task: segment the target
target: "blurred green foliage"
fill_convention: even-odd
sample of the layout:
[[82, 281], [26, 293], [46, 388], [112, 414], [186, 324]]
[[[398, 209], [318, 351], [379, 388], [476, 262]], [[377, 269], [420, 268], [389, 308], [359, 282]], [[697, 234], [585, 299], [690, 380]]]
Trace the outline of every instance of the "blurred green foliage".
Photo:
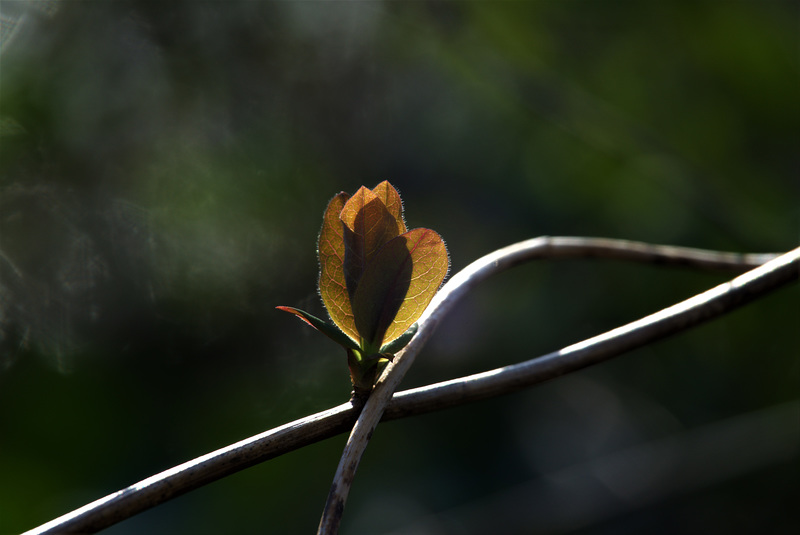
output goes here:
[[[347, 399], [350, 389], [344, 354], [273, 307], [288, 302], [322, 315], [316, 288], [315, 242], [324, 207], [333, 194], [390, 179], [404, 195], [408, 225], [435, 228], [447, 241], [454, 271], [493, 249], [536, 235], [594, 235], [736, 251], [783, 251], [796, 246], [800, 229], [798, 3], [789, 1], [603, 2], [541, 0], [526, 2], [213, 2], [209, 1], [3, 2], [0, 41], [0, 510], [0, 533], [20, 532], [190, 458]], [[379, 427], [366, 456], [345, 515], [343, 533], [788, 533], [797, 529], [800, 486], [798, 291], [795, 286], [725, 318], [593, 369], [508, 397]], [[442, 327], [418, 360], [406, 385], [423, 384], [524, 360], [617, 326], [722, 282], [726, 276], [595, 261], [563, 261], [519, 267], [476, 290]], [[343, 442], [342, 436], [252, 468], [113, 527], [107, 533], [310, 533], [315, 528]]]

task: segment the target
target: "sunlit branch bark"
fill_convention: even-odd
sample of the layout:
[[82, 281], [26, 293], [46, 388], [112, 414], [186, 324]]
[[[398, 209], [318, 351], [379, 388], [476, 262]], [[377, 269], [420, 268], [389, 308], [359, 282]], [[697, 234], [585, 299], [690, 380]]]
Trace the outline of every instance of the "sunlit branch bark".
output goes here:
[[[405, 354], [418, 350], [454, 301], [487, 276], [522, 262], [538, 258], [603, 257], [741, 272], [774, 258], [766, 264], [709, 291], [636, 322], [539, 358], [491, 371], [395, 394], [390, 403], [380, 408], [383, 420], [412, 416], [517, 390], [610, 358], [723, 314], [797, 278], [800, 271], [800, 248], [783, 255], [743, 255], [602, 239], [580, 238], [537, 238], [501, 249], [477, 261], [455, 276], [440, 291], [441, 296], [430, 306], [424, 320], [425, 328], [412, 341]], [[341, 433], [352, 427], [359, 411], [350, 403], [346, 403], [254, 436], [160, 473], [31, 530], [28, 534], [61, 533], [93, 533], [194, 489], [256, 464]], [[385, 374], [379, 386], [389, 384]], [[399, 362], [412, 359], [395, 359], [394, 370]]]
[[[420, 319], [418, 332], [409, 344], [386, 368], [366, 402], [351, 432], [338, 465], [320, 521], [317, 535], [333, 535], [337, 533], [349, 491], [362, 456], [373, 433], [389, 401], [418, 354], [441, 320], [452, 308], [455, 303], [476, 285], [490, 276], [520, 263], [540, 258], [566, 258], [578, 256], [590, 256], [654, 262], [669, 262], [681, 258], [681, 262], [691, 262], [710, 267], [719, 267], [713, 262], [722, 258], [701, 251], [665, 246], [657, 246], [636, 242], [607, 239], [565, 237], [559, 238], [541, 237], [510, 245], [480, 258], [456, 274], [442, 287]], [[544, 363], [554, 363], [547, 367], [546, 379], [602, 360], [609, 351], [613, 352], [614, 345], [603, 343], [601, 347], [607, 348], [606, 353], [579, 351], [586, 346], [582, 343], [546, 357]], [[648, 328], [644, 334], [639, 332], [639, 326], [621, 328], [633, 334], [625, 339], [633, 341], [621, 351], [638, 346], [635, 342], [653, 329]], [[605, 335], [616, 341], [615, 330]], [[511, 370], [512, 378], [519, 372]], [[537, 369], [542, 368], [543, 364], [537, 364]]]
[[387, 407], [383, 419], [387, 420], [418, 415], [519, 390], [606, 360], [720, 316], [763, 296], [775, 289], [800, 278], [800, 247], [768, 262], [764, 265], [689, 299], [636, 321], [557, 351], [527, 361], [480, 373], [396, 393]]

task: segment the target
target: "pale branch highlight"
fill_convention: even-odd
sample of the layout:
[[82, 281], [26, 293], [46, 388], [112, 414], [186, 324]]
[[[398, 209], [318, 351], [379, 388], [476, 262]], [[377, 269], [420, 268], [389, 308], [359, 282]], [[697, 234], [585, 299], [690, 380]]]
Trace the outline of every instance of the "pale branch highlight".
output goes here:
[[[798, 278], [800, 271], [800, 247], [784, 255], [721, 253], [703, 250], [594, 238], [552, 238], [545, 237], [518, 243], [487, 255], [453, 277], [439, 293], [447, 289], [450, 297], [463, 285], [465, 293], [480, 280], [519, 263], [538, 258], [568, 258], [599, 257], [736, 272], [752, 271], [679, 304], [625, 326], [554, 353], [503, 368], [396, 393], [383, 411], [382, 421], [418, 415], [515, 391], [607, 359], [724, 314]], [[185, 493], [259, 463], [342, 433], [352, 427], [360, 407], [345, 403], [248, 438], [157, 474], [26, 532], [26, 535], [64, 533], [94, 533]], [[437, 294], [425, 317], [434, 316], [442, 303]]]
[[[318, 535], [333, 535], [337, 533], [348, 495], [362, 456], [391, 398], [419, 352], [444, 316], [450, 311], [455, 303], [479, 283], [490, 276], [520, 263], [540, 258], [567, 258], [579, 256], [602, 256], [606, 258], [649, 261], [659, 263], [680, 259], [708, 267], [720, 267], [714, 262], [743, 258], [732, 253], [724, 253], [722, 258], [698, 250], [667, 246], [657, 246], [631, 241], [596, 238], [577, 238], [571, 237], [553, 238], [545, 236], [517, 243], [495, 251], [473, 262], [451, 278], [436, 295], [428, 308], [418, 320], [419, 330], [406, 348], [398, 353], [393, 361], [389, 363], [373, 389], [349, 436], [333, 480], [318, 527]], [[595, 363], [589, 357], [583, 357], [587, 362], [567, 371]], [[634, 338], [638, 332], [632, 331]]]

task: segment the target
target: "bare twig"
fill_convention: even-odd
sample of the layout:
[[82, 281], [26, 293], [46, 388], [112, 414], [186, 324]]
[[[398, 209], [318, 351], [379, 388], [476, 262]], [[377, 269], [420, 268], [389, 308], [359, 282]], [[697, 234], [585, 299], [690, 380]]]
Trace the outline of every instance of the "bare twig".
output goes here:
[[[582, 238], [538, 238], [503, 249], [478, 261], [488, 266], [486, 258], [508, 255], [516, 256], [515, 260], [497, 261], [493, 273], [532, 258], [600, 256], [648, 262], [683, 264], [693, 267], [742, 272], [774, 257], [769, 263], [690, 300], [694, 303], [686, 309], [671, 308], [672, 314], [657, 313], [659, 328], [650, 328], [644, 336], [626, 326], [540, 358], [493, 371], [397, 393], [386, 408], [383, 420], [412, 416], [517, 390], [593, 363], [599, 362], [723, 314], [797, 278], [800, 271], [800, 248], [783, 255], [746, 255], [647, 245], [638, 243]], [[259, 463], [344, 432], [352, 426], [358, 411], [352, 404], [346, 403], [254, 436], [165, 471], [98, 500], [31, 530], [25, 535], [64, 533], [93, 533], [194, 489]], [[453, 286], [456, 275], [443, 289]], [[478, 281], [470, 278], [470, 287]], [[520, 259], [521, 254], [531, 255]]]
[[776, 288], [797, 280], [800, 276], [800, 247], [732, 280], [686, 300], [636, 321], [557, 351], [519, 363], [480, 373], [396, 393], [384, 416], [386, 420], [422, 414], [519, 390], [606, 360], [720, 316], [765, 295]]
[[[350, 434], [335, 474], [318, 528], [318, 535], [333, 535], [337, 533], [347, 497], [360, 461], [374, 430], [379, 422], [389, 401], [418, 354], [444, 316], [451, 310], [454, 304], [480, 282], [492, 275], [522, 262], [543, 258], [566, 258], [578, 256], [596, 256], [632, 260], [646, 260], [650, 262], [668, 262], [680, 257], [682, 262], [700, 263], [708, 267], [719, 266], [713, 262], [721, 258], [707, 252], [667, 246], [655, 246], [643, 243], [608, 239], [565, 237], [561, 238], [541, 237], [510, 245], [480, 258], [452, 277], [437, 294], [419, 321], [419, 330], [410, 343], [387, 366], [370, 395]], [[590, 351], [590, 356], [559, 359], [562, 351], [550, 357], [549, 361], [555, 361], [550, 377], [602, 360], [603, 354]], [[563, 351], [565, 355], [572, 356], [574, 352], [571, 347]], [[637, 327], [631, 330], [635, 335]]]

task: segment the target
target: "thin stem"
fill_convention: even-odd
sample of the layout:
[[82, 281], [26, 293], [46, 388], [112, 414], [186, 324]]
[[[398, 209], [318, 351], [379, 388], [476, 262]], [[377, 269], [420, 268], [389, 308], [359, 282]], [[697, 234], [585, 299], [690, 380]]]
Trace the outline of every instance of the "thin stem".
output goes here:
[[386, 409], [383, 420], [389, 420], [428, 413], [516, 391], [606, 360], [718, 317], [765, 295], [775, 289], [800, 278], [800, 248], [797, 248], [755, 269], [727, 282], [665, 309], [620, 327], [557, 351], [519, 363], [480, 373], [396, 393]]
[[[637, 242], [607, 239], [566, 237], [562, 238], [540, 237], [508, 246], [478, 259], [451, 278], [437, 294], [418, 322], [419, 330], [406, 348], [387, 366], [369, 397], [350, 434], [335, 474], [321, 518], [317, 535], [332, 535], [337, 534], [346, 501], [362, 456], [375, 429], [380, 420], [389, 401], [421, 349], [433, 333], [436, 327], [457, 301], [478, 284], [490, 276], [520, 263], [541, 258], [567, 258], [579, 256], [595, 256], [631, 260], [645, 260], [651, 262], [669, 262], [680, 258], [682, 262], [691, 262], [717, 268], [722, 257], [702, 251], [666, 246], [655, 246]], [[724, 256], [725, 260], [737, 257]]]
[[[164, 471], [82, 507], [31, 530], [26, 534], [94, 533], [194, 489], [259, 463], [342, 433], [353, 426], [359, 408], [346, 403], [259, 434]], [[647, 336], [637, 337], [637, 346], [619, 345], [612, 351], [603, 340], [605, 335], [591, 339], [572, 352], [585, 365], [611, 358], [628, 349], [646, 344], [694, 325], [683, 320], [692, 316], [696, 323], [721, 315], [797, 278], [800, 271], [800, 248], [784, 255], [744, 255], [587, 238], [541, 238], [549, 245], [536, 245], [534, 240], [518, 244], [510, 249], [529, 243], [537, 247], [541, 258], [594, 256], [670, 264], [680, 264], [698, 268], [742, 272], [773, 258], [769, 263], [721, 286], [727, 289], [708, 303], [696, 303], [698, 307], [709, 310], [703, 319], [688, 310], [678, 313], [668, 321], [673, 329], [651, 330]], [[513, 391], [552, 378], [559, 364], [556, 352], [527, 362], [476, 375], [397, 393], [387, 407], [382, 420], [401, 418], [429, 412]], [[591, 358], [593, 350], [603, 354], [603, 359]], [[628, 332], [621, 339], [635, 336], [636, 332]], [[576, 362], [569, 364], [569, 355], [564, 366], [579, 366]], [[581, 242], [586, 246], [584, 255], [580, 254]], [[640, 252], [624, 253], [625, 249]]]

